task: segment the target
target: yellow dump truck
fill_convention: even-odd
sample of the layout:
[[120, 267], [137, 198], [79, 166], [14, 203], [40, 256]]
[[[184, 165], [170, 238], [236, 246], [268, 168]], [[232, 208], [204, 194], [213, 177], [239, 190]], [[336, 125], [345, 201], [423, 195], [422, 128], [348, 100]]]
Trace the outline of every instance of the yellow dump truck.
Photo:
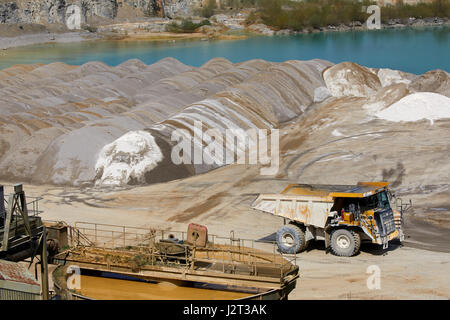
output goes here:
[[290, 184], [279, 194], [260, 194], [252, 204], [252, 208], [279, 216], [284, 218], [285, 224], [277, 232], [277, 242], [279, 250], [284, 253], [296, 253], [305, 250], [311, 240], [325, 240], [325, 246], [338, 256], [352, 256], [358, 253], [362, 241], [367, 241], [387, 247], [390, 240], [397, 239], [403, 242], [404, 236], [402, 228], [403, 212], [402, 204], [397, 211], [397, 200], [388, 188], [389, 182], [360, 182], [356, 185], [324, 185]]

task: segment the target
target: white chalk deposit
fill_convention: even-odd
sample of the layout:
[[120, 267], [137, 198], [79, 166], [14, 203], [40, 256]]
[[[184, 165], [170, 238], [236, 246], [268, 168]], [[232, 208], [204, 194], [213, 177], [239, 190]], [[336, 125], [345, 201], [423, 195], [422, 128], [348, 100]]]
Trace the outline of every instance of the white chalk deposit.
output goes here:
[[393, 84], [402, 83], [409, 84], [412, 82], [408, 79], [404, 78], [400, 71], [386, 68], [382, 68], [380, 69], [379, 69], [377, 74], [382, 86], [385, 87]]
[[387, 108], [379, 112], [375, 113], [375, 116], [387, 120], [396, 122], [405, 121], [417, 121], [423, 119], [428, 119], [433, 123], [434, 120], [445, 118], [450, 118], [450, 98], [436, 93], [426, 92], [420, 92], [407, 95]]
[[163, 160], [163, 155], [154, 138], [151, 134], [145, 131], [132, 131], [127, 133], [118, 139], [102, 148], [98, 157], [95, 168], [97, 176], [102, 176], [96, 182], [97, 185], [121, 185], [126, 184], [132, 180], [139, 182], [144, 182], [145, 178], [145, 173], [155, 168], [157, 164]]
[[376, 93], [381, 88], [381, 84], [379, 78], [367, 68], [350, 62], [344, 62], [330, 67], [323, 72], [323, 78], [329, 91], [332, 96], [337, 97], [351, 96], [360, 97], [368, 97]]

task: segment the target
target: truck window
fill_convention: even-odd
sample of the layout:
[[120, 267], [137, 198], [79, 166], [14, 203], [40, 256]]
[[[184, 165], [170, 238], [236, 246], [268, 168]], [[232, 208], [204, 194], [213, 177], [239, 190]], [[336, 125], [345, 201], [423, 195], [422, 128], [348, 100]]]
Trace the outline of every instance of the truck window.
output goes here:
[[340, 213], [342, 209], [347, 212], [351, 212], [357, 214], [359, 214], [361, 209], [357, 199], [353, 198], [336, 198], [333, 206], [330, 211], [336, 211]]
[[[382, 209], [390, 209], [390, 204], [387, 193], [384, 191], [368, 197], [362, 198], [336, 198], [333, 206], [331, 209], [331, 211], [341, 212], [342, 209], [347, 212], [353, 211], [358, 212], [364, 212], [368, 210], [371, 210], [379, 208]], [[351, 206], [353, 210], [350, 210]]]
[[390, 205], [388, 197], [385, 191], [378, 193], [377, 196], [380, 209], [381, 208], [385, 209], [389, 209], [390, 207]]
[[378, 207], [378, 200], [376, 195], [374, 195], [364, 198], [360, 198], [360, 200], [359, 200], [362, 211], [372, 210]]

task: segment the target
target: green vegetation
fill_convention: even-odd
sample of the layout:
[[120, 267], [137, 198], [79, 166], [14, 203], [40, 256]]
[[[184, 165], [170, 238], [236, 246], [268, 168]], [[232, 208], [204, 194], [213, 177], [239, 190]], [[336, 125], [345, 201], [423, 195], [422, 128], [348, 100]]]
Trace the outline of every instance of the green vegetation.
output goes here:
[[310, 27], [317, 28], [330, 25], [347, 24], [353, 21], [358, 21], [362, 22], [366, 20], [369, 15], [362, 10], [362, 7], [373, 3], [366, 1], [362, 2], [347, 0], [306, 0], [302, 2], [294, 2], [287, 0], [259, 0], [257, 12], [248, 18], [249, 22], [260, 20], [264, 24], [281, 29], [292, 29], [298, 31]]
[[[364, 0], [362, 2], [350, 0], [305, 0], [301, 2], [295, 2], [288, 0], [257, 0], [257, 11], [249, 15], [247, 19], [248, 24], [259, 22], [280, 29], [290, 29], [298, 31], [307, 28], [318, 28], [331, 25], [348, 24], [355, 21], [365, 22], [369, 15], [363, 8], [376, 3], [374, 1]], [[419, 18], [436, 17], [450, 17], [450, 0], [435, 0], [430, 3], [422, 3], [415, 5], [408, 5], [401, 3], [394, 6], [381, 7], [381, 17], [383, 23], [390, 19], [398, 18], [404, 21], [411, 17]]]
[[415, 5], [411, 5], [400, 3], [394, 6], [381, 7], [381, 19], [383, 23], [391, 19], [400, 19], [404, 22], [411, 17], [418, 18], [441, 17], [450, 17], [450, 0], [435, 0], [430, 3], [420, 3]]
[[181, 23], [182, 24], [175, 23], [177, 22], [172, 22], [167, 26], [167, 30], [168, 32], [179, 33], [191, 33], [195, 32], [196, 29], [204, 25], [210, 25], [210, 21], [206, 19], [202, 21], [199, 23], [194, 23], [192, 20], [188, 19], [183, 19]]

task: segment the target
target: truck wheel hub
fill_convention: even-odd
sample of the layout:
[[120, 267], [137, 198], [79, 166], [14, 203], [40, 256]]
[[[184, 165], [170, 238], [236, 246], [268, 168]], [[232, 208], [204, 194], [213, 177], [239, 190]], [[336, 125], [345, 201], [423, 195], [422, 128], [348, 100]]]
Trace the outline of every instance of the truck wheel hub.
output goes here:
[[341, 248], [345, 249], [349, 247], [350, 245], [350, 240], [347, 236], [343, 235], [340, 235], [336, 240], [337, 245]]
[[295, 243], [295, 241], [292, 235], [288, 233], [287, 233], [282, 236], [282, 242], [285, 246], [289, 247], [292, 247]]

